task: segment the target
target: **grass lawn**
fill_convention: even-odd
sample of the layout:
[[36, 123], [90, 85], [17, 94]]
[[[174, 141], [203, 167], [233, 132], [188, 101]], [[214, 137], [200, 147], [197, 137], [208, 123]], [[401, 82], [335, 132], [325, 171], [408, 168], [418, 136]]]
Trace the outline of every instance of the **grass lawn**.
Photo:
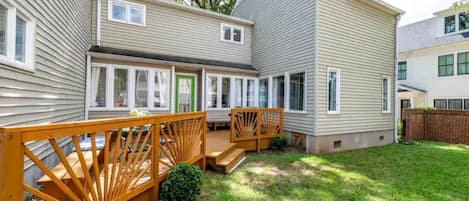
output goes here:
[[211, 172], [206, 173], [203, 180], [202, 194], [200, 200], [207, 201], [215, 200], [219, 201], [242, 200], [288, 201], [293, 200], [385, 200], [445, 200], [458, 201], [469, 200], [469, 147], [431, 142], [421, 142], [415, 145], [393, 145], [322, 156], [318, 156], [292, 152], [280, 153], [273, 153], [265, 152], [260, 154], [252, 153], [248, 155], [248, 160], [238, 169], [230, 175], [224, 175]]

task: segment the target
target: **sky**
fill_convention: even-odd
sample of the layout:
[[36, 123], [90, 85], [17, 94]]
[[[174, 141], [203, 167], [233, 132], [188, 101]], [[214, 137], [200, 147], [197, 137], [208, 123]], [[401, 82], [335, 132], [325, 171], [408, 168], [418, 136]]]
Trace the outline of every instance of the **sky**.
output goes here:
[[433, 13], [442, 10], [449, 8], [453, 3], [458, 0], [383, 0], [386, 2], [400, 9], [405, 11], [406, 13], [401, 20], [400, 25], [401, 26], [409, 24], [416, 22], [433, 17]]

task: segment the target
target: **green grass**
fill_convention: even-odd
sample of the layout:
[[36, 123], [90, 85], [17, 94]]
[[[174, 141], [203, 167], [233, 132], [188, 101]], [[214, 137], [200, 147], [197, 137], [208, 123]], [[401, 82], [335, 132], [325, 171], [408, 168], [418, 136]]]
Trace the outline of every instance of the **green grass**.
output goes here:
[[253, 200], [276, 201], [305, 200], [309, 201], [318, 200], [401, 200], [407, 201], [424, 200], [445, 200], [458, 201], [469, 200], [469, 147], [430, 142], [422, 142], [415, 145], [393, 145], [322, 156], [291, 152], [283, 153], [274, 153], [248, 154], [248, 160], [240, 168], [230, 175], [224, 175], [212, 172], [206, 172], [203, 181], [202, 194], [199, 200], [208, 201]]

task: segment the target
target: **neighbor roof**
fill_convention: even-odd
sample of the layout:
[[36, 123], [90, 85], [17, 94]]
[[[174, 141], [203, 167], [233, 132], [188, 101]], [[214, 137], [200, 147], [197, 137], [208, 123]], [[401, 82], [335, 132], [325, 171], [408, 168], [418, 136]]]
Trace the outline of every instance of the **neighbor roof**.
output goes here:
[[107, 47], [97, 46], [92, 46], [89, 50], [90, 52], [99, 53], [109, 54], [123, 56], [135, 57], [139, 58], [159, 60], [159, 61], [176, 62], [202, 65], [223, 67], [232, 68], [251, 71], [257, 71], [252, 65], [246, 64], [237, 63], [212, 60], [194, 58], [177, 56], [166, 55], [129, 50], [120, 49]]
[[469, 32], [463, 33], [444, 36], [438, 36], [438, 31], [439, 25], [439, 21], [437, 17], [429, 19], [412, 24], [404, 26], [399, 28], [398, 33], [398, 48], [399, 52], [404, 52], [413, 50], [438, 46], [459, 42], [469, 40]]

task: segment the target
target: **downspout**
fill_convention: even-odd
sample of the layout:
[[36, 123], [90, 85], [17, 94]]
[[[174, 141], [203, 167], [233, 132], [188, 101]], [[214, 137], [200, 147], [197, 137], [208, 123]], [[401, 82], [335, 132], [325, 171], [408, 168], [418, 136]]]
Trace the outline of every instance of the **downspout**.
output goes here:
[[96, 27], [97, 25], [96, 30], [96, 45], [99, 46], [101, 45], [101, 0], [97, 0], [97, 18]]
[[395, 70], [394, 79], [395, 79], [394, 86], [394, 134], [394, 143], [398, 143], [398, 102], [398, 85], [397, 81], [398, 69], [398, 53], [399, 55], [398, 48], [398, 29], [401, 16], [401, 14], [397, 14], [396, 16], [395, 29], [395, 33], [394, 44], [395, 42], [394, 48], [395, 52], [394, 65]]
[[86, 79], [85, 84], [86, 82], [85, 91], [85, 114], [84, 116], [85, 120], [89, 120], [89, 110], [91, 103], [90, 105], [91, 87], [90, 89], [91, 83], [91, 56], [87, 55], [86, 75]]

